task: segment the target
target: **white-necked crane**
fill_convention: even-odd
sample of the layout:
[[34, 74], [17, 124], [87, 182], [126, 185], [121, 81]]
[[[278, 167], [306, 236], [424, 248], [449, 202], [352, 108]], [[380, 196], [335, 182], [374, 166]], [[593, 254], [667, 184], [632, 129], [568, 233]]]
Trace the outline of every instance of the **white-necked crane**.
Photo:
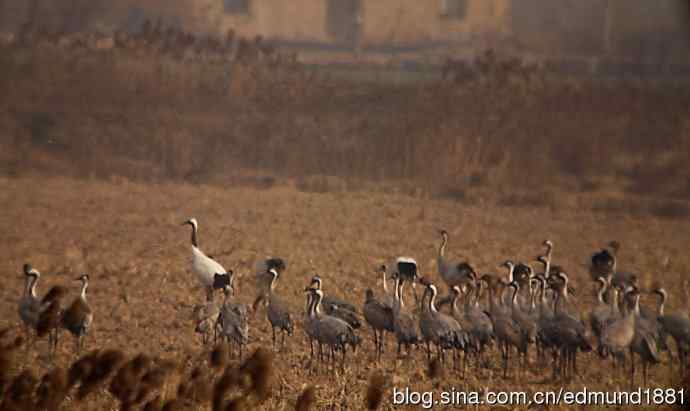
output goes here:
[[219, 263], [205, 254], [199, 247], [198, 242], [198, 223], [195, 218], [191, 218], [181, 225], [192, 225], [191, 241], [192, 245], [192, 269], [197, 274], [200, 284], [206, 291], [207, 301], [213, 301], [213, 291], [216, 289], [223, 289], [228, 285], [232, 286], [232, 270], [228, 271]]

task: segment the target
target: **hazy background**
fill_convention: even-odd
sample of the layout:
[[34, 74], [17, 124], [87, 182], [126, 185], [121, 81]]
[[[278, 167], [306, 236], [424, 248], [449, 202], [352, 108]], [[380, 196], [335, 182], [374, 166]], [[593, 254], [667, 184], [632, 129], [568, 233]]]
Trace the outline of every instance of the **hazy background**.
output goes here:
[[420, 197], [441, 196], [464, 202], [578, 208], [582, 197], [597, 211], [649, 213], [671, 217], [687, 216], [690, 193], [690, 95], [686, 84], [690, 74], [688, 1], [609, 0], [452, 0], [423, 2], [407, 0], [323, 0], [269, 1], [265, 0], [85, 1], [0, 0], [2, 43], [0, 58], [0, 120], [1, 172], [11, 175], [37, 173], [159, 181], [168, 179], [221, 184], [247, 184], [265, 188], [288, 183], [308, 191], [393, 190]]

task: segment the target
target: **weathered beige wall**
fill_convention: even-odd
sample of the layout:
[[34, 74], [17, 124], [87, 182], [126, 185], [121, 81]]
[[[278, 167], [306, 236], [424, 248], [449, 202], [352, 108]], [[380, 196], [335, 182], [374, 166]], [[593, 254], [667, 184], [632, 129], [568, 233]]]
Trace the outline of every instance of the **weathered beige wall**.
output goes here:
[[[361, 32], [363, 44], [409, 45], [433, 42], [451, 41], [468, 32], [487, 31], [501, 31], [507, 28], [506, 23], [510, 0], [468, 0], [468, 10], [466, 18], [461, 20], [443, 17], [441, 13], [441, 0], [362, 0], [361, 21]], [[335, 41], [327, 26], [327, 0], [254, 0], [251, 4], [251, 13], [247, 15], [236, 15], [224, 13], [221, 0], [188, 0], [199, 29], [205, 24], [214, 27], [219, 32], [224, 32], [229, 28], [233, 28], [239, 33], [250, 36], [260, 34], [266, 37], [276, 38], [293, 41], [304, 41], [328, 43]]]
[[231, 28], [243, 35], [248, 36], [261, 35], [265, 37], [276, 38], [298, 41], [308, 41], [325, 42], [329, 41], [325, 26], [325, 1], [321, 0], [255, 0], [251, 2], [251, 12], [247, 15], [226, 13], [223, 8], [222, 0], [187, 0], [195, 20], [197, 28], [206, 31], [224, 33]]
[[468, 32], [493, 32], [506, 30], [505, 21], [509, 3], [507, 0], [468, 0], [468, 8], [466, 17], [462, 20], [441, 16], [441, 0], [377, 0], [364, 2], [363, 19], [363, 35], [365, 44], [388, 44], [393, 45], [451, 41]]
[[[153, 20], [161, 18], [164, 26], [178, 23], [186, 29], [195, 32], [223, 34], [231, 28], [243, 36], [261, 35], [265, 37], [296, 42], [317, 43], [327, 46], [349, 44], [353, 38], [359, 38], [361, 46], [420, 46], [449, 43], [464, 49], [468, 46], [486, 47], [467, 34], [498, 34], [503, 40], [498, 45], [522, 51], [554, 55], [590, 56], [608, 54], [653, 60], [661, 58], [687, 58], [690, 42], [687, 26], [687, 12], [679, 9], [680, 0], [467, 0], [468, 8], [465, 18], [442, 17], [441, 8], [442, 0], [361, 0], [360, 19], [351, 16], [353, 26], [360, 36], [332, 34], [329, 23], [328, 0], [251, 0], [251, 12], [246, 15], [225, 13], [222, 0], [0, 0], [0, 31], [14, 31], [33, 16], [38, 25], [50, 29], [78, 29], [107, 31], [119, 27], [137, 27], [128, 23], [134, 10]], [[338, 29], [350, 27], [345, 20]], [[82, 18], [75, 10], [81, 10], [86, 16]]]

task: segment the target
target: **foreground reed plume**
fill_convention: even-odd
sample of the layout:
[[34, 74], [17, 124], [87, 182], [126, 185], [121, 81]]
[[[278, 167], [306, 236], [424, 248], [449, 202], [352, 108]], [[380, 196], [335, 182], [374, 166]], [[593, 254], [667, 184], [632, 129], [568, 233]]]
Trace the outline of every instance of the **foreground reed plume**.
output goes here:
[[433, 380], [443, 378], [443, 368], [441, 363], [439, 359], [437, 358], [433, 358], [429, 363], [428, 369], [427, 370], [427, 374], [429, 378]]
[[309, 385], [305, 388], [298, 398], [296, 403], [295, 410], [298, 411], [308, 411], [312, 408], [316, 401], [316, 397], [315, 390], [314, 386]]
[[383, 400], [384, 394], [385, 382], [385, 378], [382, 373], [377, 373], [371, 376], [367, 390], [366, 397], [366, 405], [368, 410], [375, 410], [379, 408]]
[[8, 390], [3, 399], [3, 404], [5, 405], [5, 400], [10, 404], [22, 405], [23, 404], [31, 403], [34, 390], [38, 383], [38, 381], [31, 370], [25, 370], [14, 378], [8, 389]]
[[[4, 392], [4, 391], [10, 383], [14, 375], [16, 360], [16, 351], [24, 345], [24, 339], [18, 336], [10, 343], [0, 345], [0, 394]], [[7, 328], [1, 334], [2, 337], [6, 336], [8, 332]]]
[[56, 285], [52, 287], [46, 295], [42, 298], [41, 303], [42, 308], [36, 326], [36, 335], [40, 338], [45, 337], [47, 334], [49, 338], [49, 353], [52, 357], [57, 348], [59, 336], [59, 329], [63, 312], [62, 305], [62, 299], [67, 293], [67, 289], [63, 286]]
[[68, 392], [68, 376], [67, 371], [61, 368], [56, 368], [44, 375], [36, 393], [37, 399], [36, 404], [36, 408], [42, 410], [55, 411], [59, 409]]
[[251, 390], [258, 400], [261, 402], [269, 397], [273, 374], [273, 357], [271, 352], [263, 348], [258, 348], [251, 357], [246, 360], [244, 364], [240, 367], [240, 371], [248, 373], [250, 375], [252, 384], [251, 386]]
[[92, 368], [94, 367], [100, 353], [100, 350], [94, 350], [89, 353], [83, 356], [73, 363], [69, 369], [68, 374], [68, 387], [72, 387], [83, 380], [90, 373]]
[[121, 351], [115, 350], [108, 350], [99, 353], [97, 357], [93, 361], [86, 375], [82, 378], [82, 382], [77, 394], [77, 399], [82, 400], [90, 394], [96, 391], [116, 370], [124, 361], [125, 356]]
[[221, 368], [225, 366], [228, 360], [229, 356], [227, 345], [223, 343], [216, 346], [213, 350], [210, 355], [210, 363], [212, 367], [217, 368]]
[[[110, 382], [109, 391], [119, 400], [121, 409], [129, 409], [140, 404], [145, 404], [144, 408], [151, 409], [160, 409], [162, 404], [159, 391], [165, 386], [166, 379], [177, 367], [177, 363], [170, 361], [153, 360], [144, 354], [139, 354], [123, 365], [118, 371]], [[155, 397], [151, 400], [147, 401], [151, 396]]]

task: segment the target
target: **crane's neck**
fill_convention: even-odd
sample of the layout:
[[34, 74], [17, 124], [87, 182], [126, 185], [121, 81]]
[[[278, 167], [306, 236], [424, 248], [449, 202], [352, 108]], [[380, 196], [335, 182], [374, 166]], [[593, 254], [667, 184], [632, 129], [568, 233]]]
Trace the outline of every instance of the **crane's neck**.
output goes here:
[[198, 241], [198, 229], [197, 225], [192, 223], [191, 226], [192, 224], [191, 242], [194, 247], [199, 248]]
[[530, 307], [530, 308], [534, 308], [535, 304], [535, 289], [532, 284], [532, 275], [529, 275], [527, 280], [528, 292]]
[[475, 298], [473, 305], [478, 308], [479, 306], [479, 302], [481, 297], [482, 285], [481, 280], [477, 285], [476, 289], [476, 293]]
[[502, 290], [501, 291], [500, 295], [499, 302], [502, 306], [507, 306], [506, 297], [510, 287], [505, 285], [504, 285]]
[[[474, 295], [474, 291], [473, 289], [469, 289], [465, 294], [463, 297], [464, 299], [464, 309], [467, 310], [471, 307], [473, 303], [472, 299]], [[459, 293], [456, 297], [456, 300], [461, 297]]]
[[312, 318], [313, 316], [313, 300], [312, 293], [310, 292], [306, 293], [305, 291], [306, 297], [305, 312], [307, 316], [307, 317]]
[[317, 313], [316, 308], [316, 298], [314, 293], [310, 293], [308, 296], [308, 304], [309, 310], [308, 308], [309, 317], [311, 318], [315, 318]]
[[531, 281], [530, 284], [530, 311], [536, 310], [537, 289], [531, 286]]
[[512, 264], [509, 265], [508, 283], [512, 283], [514, 280], [514, 270], [515, 266]]
[[448, 240], [448, 236], [445, 234], [442, 235], [442, 240], [439, 248], [438, 255], [439, 260], [442, 260], [444, 257], [445, 250]]
[[563, 293], [562, 292], [558, 292], [555, 296], [553, 306], [553, 312], [556, 313], [560, 313], [561, 311], [562, 306], [564, 303], [563, 297]]
[[434, 288], [430, 289], [429, 307], [428, 307], [430, 312], [437, 312], [435, 305], [436, 291]]
[[519, 288], [515, 286], [513, 288], [513, 293], [511, 299], [511, 305], [513, 309], [517, 308], [517, 297], [519, 290]]
[[633, 300], [633, 311], [638, 317], [640, 314], [640, 310], [639, 299], [640, 301], [639, 295], [636, 295]]
[[666, 295], [662, 293], [661, 295], [660, 293], [660, 299], [658, 304], [657, 313], [659, 317], [661, 317], [665, 315], [664, 312], [666, 299]]
[[539, 312], [542, 314], [547, 306], [545, 291], [544, 286], [545, 283], [541, 281], [541, 279], [538, 280], [539, 306]]
[[398, 299], [400, 307], [404, 307], [403, 296], [403, 292], [404, 282], [400, 282], [399, 280], [396, 280], [397, 296], [396, 298]]
[[316, 316], [321, 314], [321, 303], [323, 298], [323, 294], [320, 292], [316, 292], [315, 296], [314, 308]]
[[546, 279], [548, 279], [550, 275], [550, 270], [551, 264], [550, 260], [547, 260], [545, 264], [545, 271], [544, 275]]
[[611, 307], [611, 311], [613, 315], [618, 315], [620, 312], [618, 302], [618, 296], [619, 294], [617, 289], [613, 287], [613, 292], [612, 294], [610, 303]]
[[598, 301], [600, 304], [604, 304], [604, 295], [606, 291], [607, 286], [605, 282], [606, 281], [600, 281], [601, 286], [600, 287], [598, 291], [597, 296]]
[[491, 312], [495, 312], [495, 292], [494, 288], [490, 283], [488, 289], [489, 308]]
[[81, 292], [80, 293], [80, 297], [82, 300], [86, 300], [86, 294], [88, 286], [88, 280], [84, 279], [82, 282]]
[[272, 272], [269, 272], [270, 275], [271, 273], [271, 278], [269, 288], [269, 293], [271, 293], [271, 295], [274, 291], [277, 278], [277, 275]]
[[560, 277], [563, 281], [563, 285], [561, 291], [562, 296], [564, 300], [564, 301], [568, 301], [569, 297], [568, 292], [568, 287], [569, 281], [568, 277], [561, 273]]
[[389, 292], [387, 284], [386, 274], [386, 270], [382, 270], [382, 279], [383, 289], [385, 294], [388, 294]]
[[[454, 293], [454, 294], [451, 301], [451, 308], [453, 312], [457, 312], [458, 308], [457, 307], [457, 302], [460, 296], [459, 293]], [[467, 308], [467, 302], [466, 300], [465, 308]]]
[[25, 295], [26, 295], [30, 296], [35, 299], [36, 297], [36, 288], [38, 280], [38, 276], [31, 275], [26, 277]]

